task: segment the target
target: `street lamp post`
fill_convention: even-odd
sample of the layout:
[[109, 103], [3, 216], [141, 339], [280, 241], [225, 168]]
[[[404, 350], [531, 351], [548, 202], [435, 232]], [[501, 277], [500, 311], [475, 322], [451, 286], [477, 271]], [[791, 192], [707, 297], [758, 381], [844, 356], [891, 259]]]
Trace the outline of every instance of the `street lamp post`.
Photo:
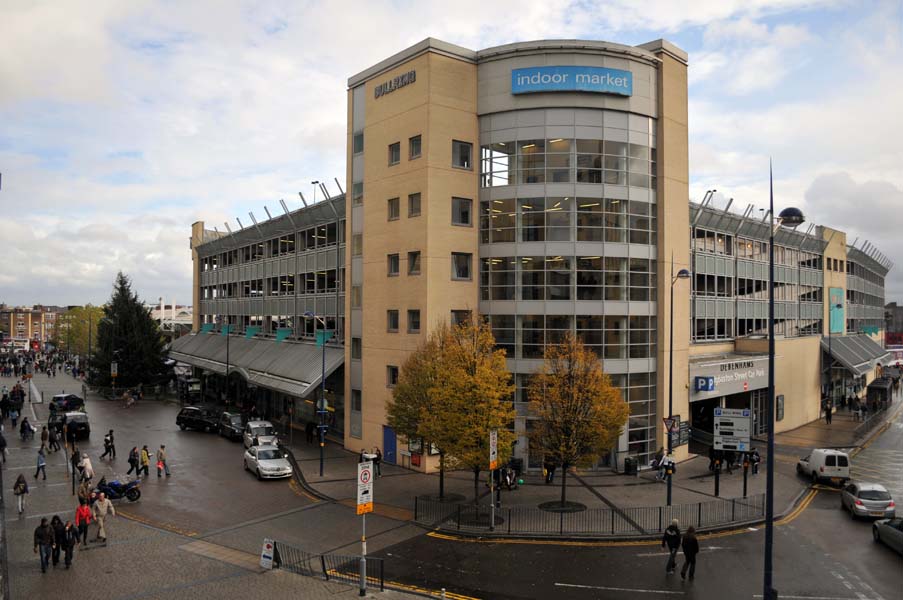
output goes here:
[[319, 469], [319, 473], [322, 478], [324, 470], [325, 430], [326, 430], [325, 415], [327, 411], [326, 398], [325, 377], [325, 366], [327, 333], [326, 322], [324, 318], [309, 311], [307, 311], [302, 314], [306, 318], [315, 318], [322, 326], [322, 337], [320, 341], [322, 349], [321, 376], [321, 393], [319, 402], [317, 404], [317, 411], [319, 419], [318, 432], [318, 437], [320, 453]]
[[[775, 350], [774, 317], [775, 310], [774, 297], [774, 239], [775, 227], [773, 193], [773, 179], [770, 165], [769, 178], [770, 225], [769, 230], [769, 276], [768, 361], [767, 452], [765, 526], [764, 586], [763, 600], [777, 600], [777, 592], [773, 587], [774, 496], [774, 434], [775, 412]], [[795, 208], [785, 208], [778, 217], [778, 226], [787, 226], [796, 227], [804, 222], [803, 212]]]
[[[674, 269], [674, 256], [672, 251], [671, 264], [670, 308], [669, 361], [669, 389], [668, 412], [669, 424], [673, 414], [673, 366], [674, 342], [673, 338], [674, 332], [674, 287], [676, 282], [680, 279], [688, 279], [691, 273], [686, 269], [681, 269], [675, 276]], [[669, 463], [667, 467], [667, 505], [671, 507], [672, 501], [672, 483], [673, 465], [672, 461], [673, 445], [670, 425], [667, 432], [666, 431]]]

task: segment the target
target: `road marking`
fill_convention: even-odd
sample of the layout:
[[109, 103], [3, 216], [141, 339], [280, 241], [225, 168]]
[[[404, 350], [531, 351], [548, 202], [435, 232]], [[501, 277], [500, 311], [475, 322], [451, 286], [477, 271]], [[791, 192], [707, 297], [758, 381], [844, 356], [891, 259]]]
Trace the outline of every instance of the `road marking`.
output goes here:
[[190, 530], [185, 530], [169, 524], [156, 522], [133, 514], [122, 510], [117, 510], [117, 515], [129, 520], [154, 528], [161, 529], [173, 533], [189, 537], [196, 537], [200, 534], [198, 532]]
[[[857, 594], [856, 598], [847, 597], [829, 596], [790, 595], [782, 593], [780, 595], [780, 599], [803, 600], [870, 600], [868, 597]], [[757, 594], [752, 597], [755, 598], [763, 598], [762, 594]]]
[[314, 502], [320, 502], [320, 500], [309, 493], [298, 485], [294, 478], [291, 478], [289, 485], [290, 489], [297, 495], [301, 495]]
[[[670, 553], [666, 551], [661, 552], [641, 553], [634, 555], [640, 557], [662, 557], [669, 556]], [[718, 550], [733, 550], [733, 547], [728, 547], [708, 546], [706, 547], [700, 548], [700, 553], [705, 552], [710, 552]]]
[[662, 595], [683, 595], [686, 593], [682, 591], [656, 590], [642, 589], [585, 585], [577, 584], [557, 583], [553, 584], [557, 587], [562, 587], [597, 590], [614, 591], [619, 591], [635, 593], [664, 594]]

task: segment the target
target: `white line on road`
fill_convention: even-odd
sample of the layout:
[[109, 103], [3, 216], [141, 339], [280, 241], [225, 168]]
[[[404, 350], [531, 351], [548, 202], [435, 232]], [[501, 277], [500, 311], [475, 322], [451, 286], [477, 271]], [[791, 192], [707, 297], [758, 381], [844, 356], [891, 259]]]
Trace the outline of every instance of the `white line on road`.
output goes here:
[[[635, 555], [638, 557], [664, 557], [669, 555], [669, 552], [665, 551], [659, 552], [641, 553]], [[719, 550], [731, 550], [734, 548], [728, 547], [708, 546], [700, 549], [700, 552], [709, 552]]]
[[[780, 599], [800, 600], [869, 600], [869, 598], [858, 594], [856, 598], [847, 597], [825, 596], [815, 596], [789, 595], [781, 593], [780, 595]], [[753, 598], [764, 598], [761, 594], [753, 595]]]
[[560, 587], [596, 590], [615, 591], [619, 591], [637, 593], [663, 594], [668, 595], [684, 595], [684, 592], [680, 591], [656, 590], [614, 587], [573, 584], [561, 583], [557, 582], [553, 585]]

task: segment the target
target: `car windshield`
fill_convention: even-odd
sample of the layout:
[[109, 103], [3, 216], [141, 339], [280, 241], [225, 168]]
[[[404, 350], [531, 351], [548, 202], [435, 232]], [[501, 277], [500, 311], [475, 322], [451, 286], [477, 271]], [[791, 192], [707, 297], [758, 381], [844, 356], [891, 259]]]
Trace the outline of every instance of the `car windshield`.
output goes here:
[[889, 493], [885, 491], [875, 490], [862, 490], [859, 495], [860, 498], [866, 500], [884, 501], [892, 499]]
[[83, 415], [74, 415], [68, 418], [69, 422], [71, 422], [82, 423], [87, 422], [87, 417]]
[[270, 436], [274, 435], [274, 429], [270, 426], [260, 426], [252, 428], [252, 434], [256, 436]]
[[278, 450], [271, 449], [263, 450], [258, 452], [258, 460], [269, 460], [282, 458]]
[[241, 417], [236, 415], [237, 416], [231, 416], [229, 419], [230, 423], [234, 425], [240, 425], [241, 423]]

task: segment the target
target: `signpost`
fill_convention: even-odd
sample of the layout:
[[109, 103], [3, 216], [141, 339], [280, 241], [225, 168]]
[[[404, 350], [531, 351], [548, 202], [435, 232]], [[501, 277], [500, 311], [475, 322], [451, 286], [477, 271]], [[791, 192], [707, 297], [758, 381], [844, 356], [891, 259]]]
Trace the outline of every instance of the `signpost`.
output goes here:
[[112, 382], [113, 391], [115, 396], [116, 380], [118, 373], [118, 364], [116, 361], [112, 361], [110, 365], [110, 371]]
[[260, 558], [260, 566], [265, 569], [271, 570], [273, 566], [274, 546], [273, 539], [265, 538], [263, 542]]
[[491, 504], [490, 511], [490, 531], [494, 531], [495, 509], [494, 471], [498, 468], [498, 434], [497, 430], [491, 430], [489, 441], [490, 449], [489, 453], [490, 497]]
[[719, 450], [724, 450], [746, 452], [750, 450], [750, 429], [751, 413], [750, 409], [731, 409], [716, 407], [714, 411], [714, 449]]
[[357, 495], [357, 514], [362, 516], [362, 534], [361, 538], [362, 548], [362, 553], [360, 563], [360, 576], [359, 595], [362, 597], [366, 595], [366, 584], [367, 586], [366, 569], [366, 514], [373, 511], [373, 483], [373, 461], [367, 461], [358, 464]]

